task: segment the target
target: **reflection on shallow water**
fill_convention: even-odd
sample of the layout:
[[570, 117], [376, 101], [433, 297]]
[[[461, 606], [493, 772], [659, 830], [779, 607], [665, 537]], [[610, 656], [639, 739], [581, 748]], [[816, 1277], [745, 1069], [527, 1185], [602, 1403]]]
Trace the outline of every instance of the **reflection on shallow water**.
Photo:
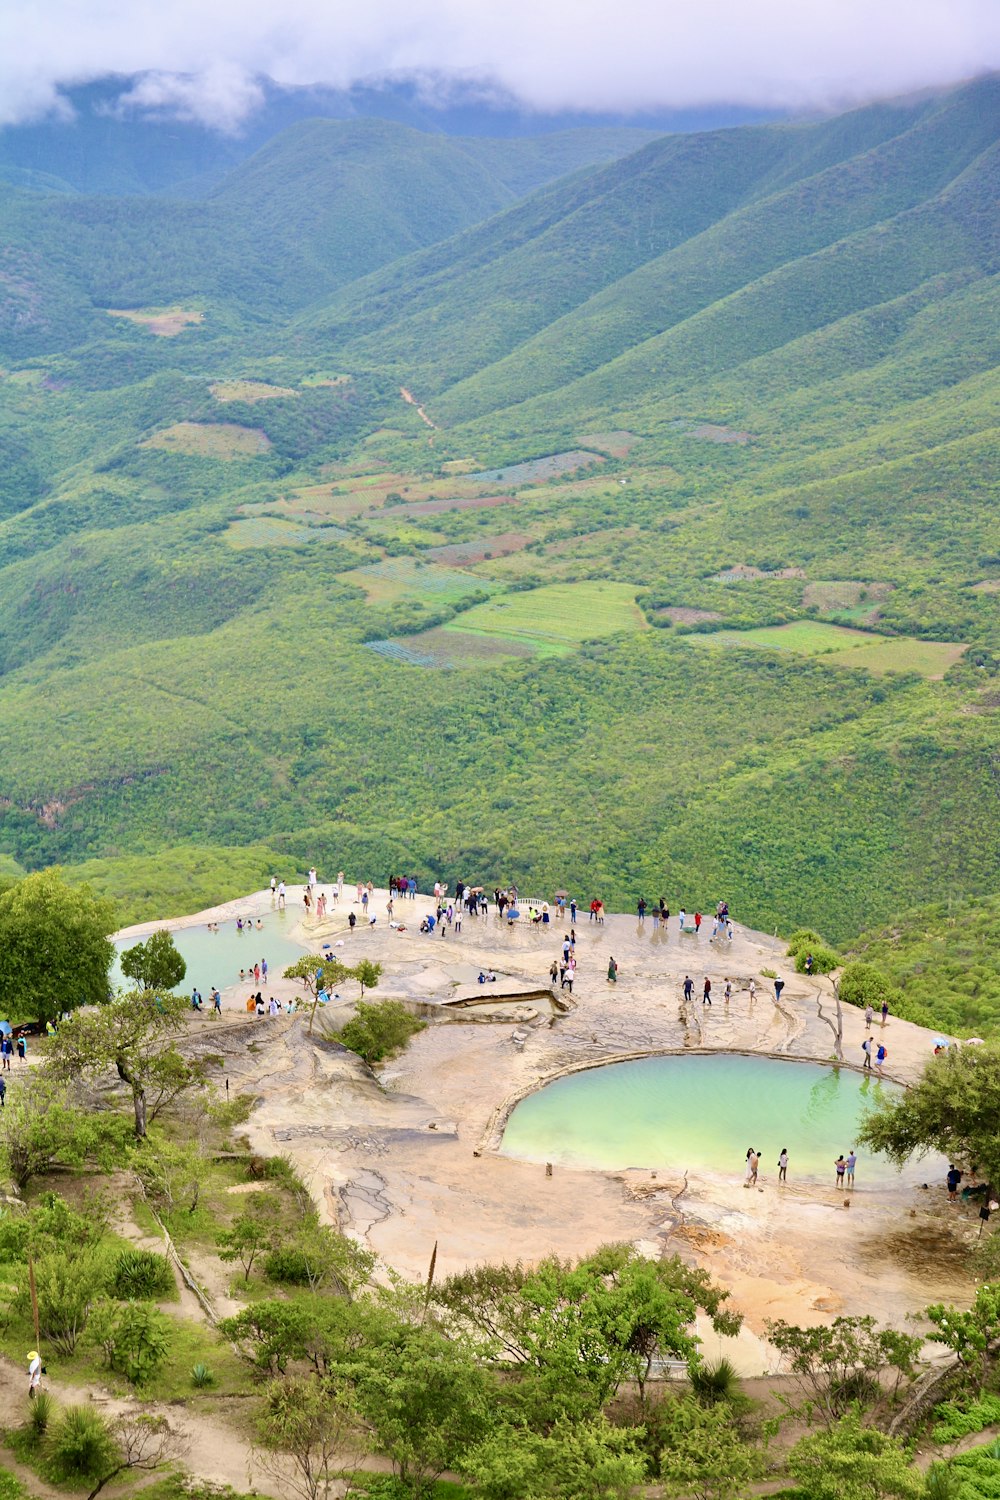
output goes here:
[[[210, 932], [205, 924], [173, 931], [175, 945], [187, 963], [187, 972], [181, 988], [189, 992], [195, 984], [206, 998], [215, 984], [222, 990], [239, 982], [239, 970], [252, 970], [255, 964], [266, 958], [270, 974], [274, 978], [305, 952], [300, 944], [293, 942], [287, 935], [298, 919], [298, 914], [267, 909], [260, 912], [262, 928], [237, 931], [235, 919], [219, 924], [219, 932]], [[117, 960], [110, 975], [112, 987], [125, 983]], [[134, 938], [116, 944], [119, 953], [143, 940]], [[253, 910], [248, 901], [247, 914]]]
[[[777, 1178], [777, 1157], [783, 1146], [789, 1151], [789, 1178], [834, 1178], [834, 1160], [857, 1144], [854, 1136], [861, 1114], [892, 1086], [848, 1070], [760, 1057], [718, 1054], [650, 1058], [595, 1068], [552, 1082], [517, 1105], [506, 1127], [502, 1151], [511, 1156], [602, 1168], [640, 1167], [712, 1170], [741, 1176], [748, 1146], [761, 1151], [761, 1179]], [[861, 1151], [858, 1170], [858, 1187], [894, 1178], [895, 1170], [886, 1160]]]

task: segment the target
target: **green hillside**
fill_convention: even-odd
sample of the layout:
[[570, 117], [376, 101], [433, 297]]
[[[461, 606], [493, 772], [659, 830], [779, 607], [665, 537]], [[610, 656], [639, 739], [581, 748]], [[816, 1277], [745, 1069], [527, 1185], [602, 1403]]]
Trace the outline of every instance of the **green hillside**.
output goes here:
[[264, 315], [306, 305], [339, 286], [499, 211], [555, 176], [629, 152], [650, 133], [623, 129], [573, 130], [533, 140], [461, 140], [379, 120], [343, 121], [316, 119], [291, 126], [231, 170], [203, 201], [85, 196], [0, 179], [0, 348], [19, 354], [58, 350], [106, 334], [101, 309], [172, 303], [192, 298], [236, 308], [253, 325]]
[[0, 853], [29, 867], [60, 859], [145, 913], [177, 900], [186, 861], [199, 896], [234, 894], [252, 866], [319, 862], [386, 877], [390, 869], [600, 891], [612, 906], [658, 897], [703, 906], [727, 895], [737, 916], [769, 929], [813, 925], [839, 944], [927, 902], [993, 892], [999, 859], [995, 749], [1000, 669], [998, 84], [991, 81], [824, 121], [661, 138], [616, 161], [621, 136], [581, 140], [462, 141], [377, 122], [304, 121], [239, 165], [204, 203], [4, 192], [0, 205]]

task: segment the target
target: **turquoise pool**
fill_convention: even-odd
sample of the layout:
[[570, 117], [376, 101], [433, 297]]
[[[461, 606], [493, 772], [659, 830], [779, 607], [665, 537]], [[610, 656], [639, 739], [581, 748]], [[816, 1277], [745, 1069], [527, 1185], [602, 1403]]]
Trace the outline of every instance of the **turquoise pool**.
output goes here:
[[[835, 1180], [833, 1161], [856, 1145], [855, 1132], [864, 1109], [893, 1086], [849, 1070], [755, 1056], [719, 1054], [657, 1057], [602, 1066], [559, 1078], [517, 1104], [505, 1129], [502, 1151], [513, 1157], [606, 1169], [631, 1167], [709, 1170], [742, 1178], [748, 1146], [761, 1150], [761, 1180], [777, 1178], [777, 1156], [784, 1146], [789, 1151], [789, 1182], [799, 1178]], [[885, 1159], [860, 1152], [857, 1185], [895, 1177], [895, 1168]]]
[[[187, 963], [187, 972], [180, 989], [189, 992], [195, 983], [206, 999], [215, 984], [222, 990], [239, 982], [240, 969], [252, 970], [254, 963], [266, 958], [270, 974], [277, 975], [307, 950], [287, 936], [299, 914], [267, 911], [261, 912], [262, 930], [237, 931], [235, 919], [219, 924], [219, 932], [211, 932], [203, 925], [189, 927], [173, 932], [174, 943]], [[109, 977], [113, 988], [125, 983], [116, 959]], [[133, 938], [115, 944], [119, 953], [142, 939]]]

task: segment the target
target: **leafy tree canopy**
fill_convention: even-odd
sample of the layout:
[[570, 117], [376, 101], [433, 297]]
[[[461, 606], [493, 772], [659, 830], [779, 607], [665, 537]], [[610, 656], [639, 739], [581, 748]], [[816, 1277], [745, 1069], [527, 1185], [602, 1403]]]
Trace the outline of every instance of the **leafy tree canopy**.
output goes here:
[[186, 971], [186, 962], [178, 951], [170, 932], [162, 929], [152, 933], [146, 941], [138, 943], [124, 952], [121, 959], [121, 968], [126, 977], [134, 980], [140, 989], [146, 991], [174, 989], [184, 978]]
[[198, 1075], [181, 1056], [171, 1039], [183, 1026], [188, 1007], [182, 997], [147, 992], [117, 998], [99, 1010], [77, 1013], [60, 1029], [53, 1043], [50, 1064], [56, 1073], [67, 1078], [98, 1077], [112, 1067], [132, 1091], [136, 1137], [144, 1138], [148, 1123], [177, 1096], [198, 1081]]
[[59, 869], [55, 867], [28, 876], [0, 895], [0, 950], [4, 955], [4, 977], [6, 1001], [12, 1019], [56, 1020], [62, 1013], [82, 1005], [103, 1003], [108, 997], [108, 975], [115, 954], [109, 935], [116, 925], [113, 903], [93, 896], [87, 887], [72, 887], [65, 882]]
[[1000, 1184], [1000, 1133], [996, 1132], [1000, 1111], [1000, 1043], [985, 1045], [952, 1047], [928, 1061], [921, 1081], [901, 1094], [881, 1100], [865, 1117], [858, 1137], [870, 1147], [882, 1151], [900, 1165], [913, 1155], [935, 1150], [968, 1168], [977, 1167], [980, 1174], [994, 1185]]

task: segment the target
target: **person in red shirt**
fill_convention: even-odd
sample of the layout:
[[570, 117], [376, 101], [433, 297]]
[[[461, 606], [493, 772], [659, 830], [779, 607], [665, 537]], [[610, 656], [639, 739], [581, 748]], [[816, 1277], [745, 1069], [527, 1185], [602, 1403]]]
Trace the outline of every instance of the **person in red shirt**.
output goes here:
[[694, 915], [694, 920], [696, 935], [699, 933], [702, 917], [701, 913], [696, 911]]

